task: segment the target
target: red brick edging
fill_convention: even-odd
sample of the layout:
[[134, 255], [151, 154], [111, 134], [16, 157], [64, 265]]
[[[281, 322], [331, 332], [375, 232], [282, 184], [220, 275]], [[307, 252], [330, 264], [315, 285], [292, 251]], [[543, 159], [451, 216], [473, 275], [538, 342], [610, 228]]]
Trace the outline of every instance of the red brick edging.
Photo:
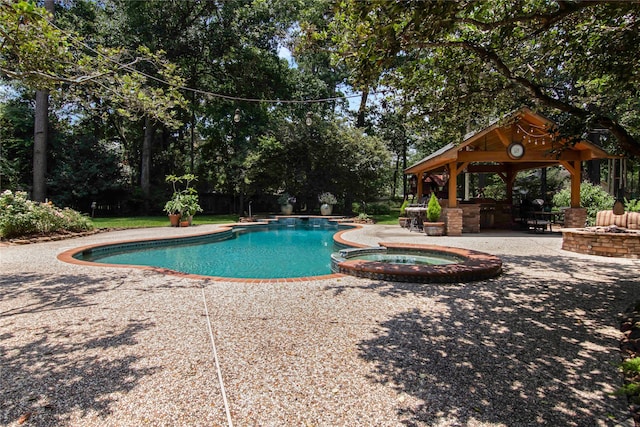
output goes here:
[[[484, 253], [465, 249], [432, 245], [397, 243], [380, 243], [380, 245], [393, 250], [403, 250], [424, 251], [463, 258], [463, 262], [455, 264], [425, 266], [427, 265], [405, 265], [357, 260], [348, 260], [339, 264], [340, 272], [326, 275], [289, 278], [266, 279], [258, 278], [235, 278], [199, 275], [179, 272], [165, 268], [148, 266], [98, 263], [78, 259], [74, 257], [78, 253], [90, 251], [99, 247], [159, 240], [158, 238], [147, 238], [89, 245], [67, 250], [56, 256], [61, 261], [78, 265], [97, 267], [136, 268], [180, 277], [203, 280], [250, 283], [300, 282], [338, 278], [346, 274], [362, 277], [394, 281], [410, 281], [423, 283], [432, 282], [450, 282], [482, 280], [498, 275], [502, 270], [502, 262], [498, 257]], [[265, 223], [235, 223], [223, 225], [213, 232], [196, 233], [185, 236], [165, 237], [161, 240], [168, 240], [202, 236], [228, 232], [235, 226], [263, 226]], [[357, 224], [345, 224], [354, 227], [334, 233], [334, 240], [340, 247], [365, 248], [369, 246], [346, 240], [342, 234], [363, 227]]]
[[442, 246], [398, 243], [379, 243], [384, 247], [393, 251], [425, 252], [429, 254], [450, 256], [463, 259], [461, 263], [441, 265], [419, 265], [397, 264], [376, 261], [356, 260], [347, 260], [338, 264], [339, 272], [356, 276], [380, 280], [411, 282], [422, 283], [447, 283], [483, 280], [494, 277], [502, 272], [502, 261], [496, 256], [472, 250]]

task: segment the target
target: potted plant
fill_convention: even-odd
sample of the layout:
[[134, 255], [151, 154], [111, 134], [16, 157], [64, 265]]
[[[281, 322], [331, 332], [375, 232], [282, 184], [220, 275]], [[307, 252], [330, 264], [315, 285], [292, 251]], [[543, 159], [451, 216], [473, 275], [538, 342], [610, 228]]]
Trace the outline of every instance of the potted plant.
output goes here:
[[198, 195], [196, 189], [190, 186], [191, 182], [196, 180], [196, 176], [192, 174], [186, 174], [181, 176], [171, 175], [166, 176], [165, 180], [173, 185], [173, 193], [171, 199], [165, 205], [164, 210], [169, 215], [170, 221], [172, 226], [184, 225], [191, 225], [193, 215], [198, 212], [202, 212], [199, 202]]
[[434, 193], [432, 193], [428, 203], [426, 213], [427, 221], [423, 223], [423, 227], [426, 234], [432, 236], [442, 236], [444, 232], [445, 223], [439, 221], [441, 212], [441, 207]]
[[322, 215], [332, 215], [333, 205], [337, 204], [337, 199], [332, 193], [328, 192], [324, 192], [318, 196], [318, 199], [321, 204], [320, 209]]
[[193, 217], [197, 212], [202, 212], [202, 209], [199, 204], [198, 200], [198, 196], [195, 192], [188, 194], [184, 194], [181, 196], [183, 205], [183, 208], [181, 212], [181, 218], [183, 222], [186, 218], [187, 225], [191, 225]]
[[399, 225], [404, 228], [408, 228], [410, 223], [410, 219], [406, 214], [406, 207], [408, 207], [409, 203], [407, 199], [405, 199], [402, 204], [400, 208], [400, 214], [398, 219], [399, 221]]
[[282, 214], [287, 215], [291, 215], [293, 211], [293, 205], [296, 201], [295, 197], [290, 195], [288, 192], [285, 192], [279, 196], [278, 200], [279, 206], [280, 204]]
[[172, 198], [168, 201], [166, 203], [164, 207], [164, 211], [168, 214], [171, 226], [176, 227], [178, 226], [181, 217], [181, 213], [183, 209], [183, 205], [180, 194], [174, 194]]

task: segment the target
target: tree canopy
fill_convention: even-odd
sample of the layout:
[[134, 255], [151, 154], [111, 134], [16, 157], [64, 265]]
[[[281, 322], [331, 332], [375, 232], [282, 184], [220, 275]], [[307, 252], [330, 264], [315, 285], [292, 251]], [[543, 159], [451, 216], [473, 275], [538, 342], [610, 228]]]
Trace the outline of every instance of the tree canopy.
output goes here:
[[[285, 191], [295, 195], [309, 209], [317, 208], [317, 193], [334, 192], [349, 211], [349, 202], [398, 195], [406, 164], [525, 104], [559, 122], [561, 132], [575, 136], [594, 129], [608, 129], [619, 151], [638, 155], [640, 128], [638, 82], [638, 2], [523, 0], [507, 1], [267, 0], [187, 1], [68, 0], [56, 3], [54, 24], [45, 10], [28, 1], [0, 0], [0, 74], [3, 80], [0, 114], [0, 186], [27, 190], [35, 188], [28, 166], [32, 161], [33, 91], [50, 90], [47, 179], [51, 199], [76, 207], [88, 206], [91, 200], [131, 212], [160, 212], [168, 193], [165, 175], [197, 174], [204, 209], [242, 213], [250, 200], [255, 208], [269, 209], [268, 200]], [[363, 93], [356, 112], [343, 94]], [[286, 47], [291, 57], [282, 57]]]
[[565, 132], [579, 135], [590, 129], [601, 128], [609, 130], [623, 151], [636, 156], [640, 155], [640, 123], [638, 113], [640, 67], [637, 49], [640, 44], [640, 10], [638, 1], [542, 1], [538, 0], [456, 1], [429, 1], [343, 0], [338, 3], [332, 31], [336, 45], [335, 61], [347, 63], [353, 84], [389, 89], [404, 107], [428, 118], [433, 127], [449, 126], [461, 134], [469, 126], [518, 108], [523, 104], [537, 106], [562, 125]]

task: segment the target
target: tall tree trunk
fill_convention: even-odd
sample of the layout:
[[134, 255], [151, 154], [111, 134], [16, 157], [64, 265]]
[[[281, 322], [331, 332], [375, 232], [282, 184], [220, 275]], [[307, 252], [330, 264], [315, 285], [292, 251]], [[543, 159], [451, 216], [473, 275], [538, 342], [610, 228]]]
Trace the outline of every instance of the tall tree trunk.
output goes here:
[[357, 115], [356, 126], [358, 128], [364, 128], [365, 126], [366, 103], [368, 98], [369, 92], [367, 87], [365, 87], [362, 92], [360, 104]]
[[146, 115], [145, 122], [145, 126], [144, 135], [141, 158], [141, 169], [140, 184], [144, 199], [144, 208], [146, 214], [149, 210], [150, 188], [150, 178], [151, 158], [152, 144], [155, 131], [155, 127], [150, 117]]
[[[48, 120], [48, 102], [49, 92], [45, 90], [38, 90], [36, 96], [34, 130], [33, 167], [33, 185], [32, 198], [36, 201], [45, 202], [47, 195], [46, 186], [47, 164]], [[54, 0], [45, 0], [44, 5], [48, 12], [53, 15], [54, 11]]]
[[44, 202], [47, 196], [46, 187], [47, 157], [48, 123], [48, 91], [38, 90], [36, 96], [34, 131], [33, 162], [33, 187], [32, 198], [36, 201]]

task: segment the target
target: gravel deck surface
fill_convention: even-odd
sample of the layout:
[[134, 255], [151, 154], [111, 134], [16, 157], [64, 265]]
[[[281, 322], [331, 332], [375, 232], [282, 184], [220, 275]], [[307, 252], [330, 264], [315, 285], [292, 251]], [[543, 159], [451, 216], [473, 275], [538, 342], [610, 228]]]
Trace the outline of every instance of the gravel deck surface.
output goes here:
[[453, 237], [430, 237], [393, 226], [372, 226], [347, 232], [343, 237], [358, 243], [401, 242], [436, 244], [484, 251], [502, 257], [504, 273], [495, 279], [473, 283], [424, 285], [375, 281], [345, 276], [323, 280], [254, 284], [190, 279], [136, 269], [72, 265], [58, 261], [56, 255], [68, 249], [95, 243], [204, 232], [216, 226], [119, 231], [54, 242], [0, 247], [0, 425], [63, 426], [443, 426], [632, 426], [625, 399], [609, 394], [621, 385], [618, 316], [640, 297], [640, 260], [616, 259], [575, 254], [561, 250], [561, 235], [491, 232]]

